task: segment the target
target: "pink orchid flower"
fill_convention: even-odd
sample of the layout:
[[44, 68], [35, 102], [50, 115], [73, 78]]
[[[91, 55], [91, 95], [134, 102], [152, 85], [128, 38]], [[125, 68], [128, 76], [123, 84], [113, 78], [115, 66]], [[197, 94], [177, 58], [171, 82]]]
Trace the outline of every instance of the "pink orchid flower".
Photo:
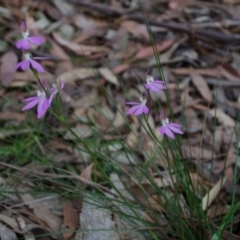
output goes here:
[[[163, 125], [159, 128], [159, 132], [163, 135], [165, 134], [169, 137], [173, 139], [175, 138], [174, 133], [183, 134], [183, 132], [179, 129], [183, 126], [182, 125], [175, 123], [169, 123], [169, 119], [167, 118], [163, 119], [161, 119], [162, 124]], [[161, 118], [162, 118], [163, 114], [163, 112], [161, 112], [160, 117]]]
[[45, 91], [37, 91], [37, 96], [33, 97], [29, 97], [29, 98], [23, 100], [23, 102], [28, 102], [28, 104], [24, 106], [22, 110], [24, 111], [32, 108], [36, 105], [38, 104], [37, 110], [37, 114], [38, 118], [39, 118], [43, 117], [49, 107], [50, 107], [49, 100], [47, 99]]
[[167, 88], [163, 85], [164, 83], [164, 81], [158, 80], [154, 80], [153, 76], [149, 75], [147, 75], [146, 80], [147, 84], [145, 84], [145, 87], [148, 89], [153, 91], [154, 92], [160, 92], [158, 91], [162, 90]]
[[56, 83], [52, 85], [51, 89], [50, 87], [51, 94], [49, 99], [49, 103], [50, 105], [54, 97], [59, 91], [63, 89], [65, 85], [63, 81], [60, 79], [58, 79]]
[[32, 59], [45, 59], [47, 58], [36, 57], [32, 58], [31, 54], [28, 52], [24, 53], [23, 53], [25, 60], [22, 61], [17, 64], [16, 63], [15, 69], [19, 68], [19, 67], [23, 70], [27, 70], [30, 66], [31, 64], [32, 68], [33, 68], [39, 72], [44, 72], [44, 70], [42, 66], [37, 62], [34, 60]]
[[26, 27], [26, 25], [24, 21], [22, 21], [20, 25], [21, 33], [22, 33], [23, 39], [18, 40], [16, 44], [16, 47], [19, 49], [28, 50], [30, 47], [30, 43], [34, 44], [35, 45], [40, 45], [45, 42], [45, 39], [43, 37], [35, 36], [29, 37], [29, 31]]
[[128, 102], [125, 104], [131, 105], [135, 105], [129, 109], [126, 114], [135, 114], [133, 115], [137, 116], [144, 113], [145, 114], [146, 114], [150, 111], [149, 110], [147, 106], [146, 107], [147, 99], [140, 98], [140, 103], [136, 102]]

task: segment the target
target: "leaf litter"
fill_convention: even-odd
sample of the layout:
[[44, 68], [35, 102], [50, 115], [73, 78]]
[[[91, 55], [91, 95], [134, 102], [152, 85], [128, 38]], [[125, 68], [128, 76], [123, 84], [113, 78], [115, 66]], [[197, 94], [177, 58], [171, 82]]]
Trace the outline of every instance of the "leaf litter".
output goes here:
[[[38, 4], [31, 2], [24, 6], [24, 1], [17, 0], [10, 2], [4, 1], [0, 10], [2, 14], [3, 39], [0, 43], [1, 60], [0, 137], [2, 147], [9, 147], [9, 140], [23, 138], [28, 134], [33, 134], [38, 141], [40, 137], [36, 118], [29, 122], [29, 115], [21, 111], [21, 101], [29, 89], [33, 91], [35, 87], [34, 76], [29, 72], [16, 72], [11, 66], [15, 64], [20, 55], [10, 47], [17, 38], [17, 24], [21, 19], [27, 6], [29, 13], [26, 18], [30, 30], [45, 37], [48, 43], [37, 51], [54, 59], [54, 65], [47, 61], [43, 62], [46, 71], [42, 77], [49, 83], [53, 83], [55, 78], [59, 77], [67, 84], [61, 97], [65, 104], [64, 109], [71, 124], [72, 131], [88, 141], [98, 134], [99, 141], [90, 146], [97, 151], [103, 164], [103, 156], [111, 156], [114, 161], [112, 167], [117, 168], [121, 175], [121, 179], [108, 169], [108, 176], [127, 197], [129, 201], [135, 201], [134, 191], [139, 187], [133, 179], [141, 174], [136, 166], [140, 163], [148, 166], [149, 175], [155, 176], [157, 170], [147, 165], [153, 150], [154, 144], [136, 117], [131, 115], [128, 120], [131, 124], [131, 131], [126, 124], [124, 100], [134, 91], [138, 93], [133, 97], [139, 97], [140, 93], [135, 86], [145, 81], [144, 74], [151, 68], [150, 73], [155, 76], [159, 76], [149, 34], [143, 18], [138, 15], [140, 8], [137, 3], [125, 5], [124, 1], [110, 1], [105, 5], [100, 1], [85, 2], [77, 1], [54, 1]], [[156, 44], [156, 49], [162, 63], [166, 81], [176, 120], [186, 119], [186, 127], [182, 143], [182, 148], [186, 163], [192, 162], [194, 167], [190, 174], [194, 188], [198, 193], [203, 209], [211, 219], [226, 214], [229, 208], [229, 201], [223, 201], [221, 196], [230, 192], [233, 187], [233, 169], [238, 152], [237, 132], [235, 127], [239, 110], [240, 80], [239, 66], [240, 61], [239, 48], [240, 39], [238, 35], [239, 24], [235, 9], [239, 9], [239, 2], [233, 0], [220, 3], [213, 1], [198, 2], [198, 8], [190, 1], [179, 1], [171, 0], [168, 4], [158, 3], [163, 11], [157, 13], [154, 1], [146, 1], [146, 11]], [[64, 239], [94, 239], [94, 232], [74, 234], [76, 230], [86, 228], [110, 228], [115, 230], [109, 233], [111, 238], [102, 235], [104, 239], [122, 239], [122, 235], [116, 229], [121, 226], [127, 228], [126, 224], [115, 214], [109, 210], [94, 207], [95, 204], [103, 205], [107, 203], [83, 197], [81, 211], [76, 210], [66, 199], [63, 205], [59, 197], [60, 210], [53, 210], [48, 206], [44, 206], [38, 198], [28, 193], [21, 193], [12, 199], [7, 194], [6, 198], [11, 200], [0, 214], [0, 236], [3, 240], [5, 236], [17, 239], [17, 234], [26, 237], [16, 220], [17, 212], [31, 234], [37, 229], [49, 234], [49, 239], [55, 239], [59, 236], [50, 235], [52, 231], [61, 231]], [[27, 178], [32, 176], [31, 159], [24, 160], [20, 168], [16, 169], [2, 165], [0, 171], [8, 171], [22, 177], [19, 183], [31, 185], [30, 191], [43, 187], [50, 189], [59, 189], [59, 194], [68, 193], [69, 188], [57, 183], [57, 172], [68, 171], [90, 182], [81, 183], [80, 187], [95, 186], [106, 194], [110, 192], [112, 198], [118, 199], [118, 193], [105, 184], [104, 179], [88, 154], [78, 145], [73, 145], [73, 137], [71, 132], [58, 124], [50, 113], [46, 118], [46, 125], [41, 131], [44, 136], [49, 135], [40, 144], [49, 156], [54, 156], [52, 168], [46, 166], [35, 173], [34, 179], [40, 179], [41, 174], [52, 174], [36, 184]], [[172, 194], [172, 186], [177, 180], [169, 178], [166, 158], [157, 152], [154, 158], [163, 178], [153, 178], [158, 187]], [[147, 198], [159, 215], [164, 219], [161, 224], [168, 225], [162, 210], [157, 205], [161, 198], [158, 193], [150, 192]], [[159, 121], [156, 112], [149, 116], [149, 122], [156, 131]], [[5, 157], [13, 166], [17, 164], [18, 155], [15, 153]], [[130, 239], [142, 239], [136, 232], [127, 231], [123, 234]], [[187, 204], [181, 191], [181, 206], [186, 217], [188, 213]], [[167, 106], [165, 96], [153, 96], [154, 102], [162, 101], [163, 109]], [[127, 154], [122, 149], [121, 139], [135, 151]], [[145, 220], [152, 220], [152, 214], [143, 213]], [[12, 182], [8, 175], [2, 189]], [[9, 208], [20, 205], [16, 213], [9, 211]], [[240, 195], [240, 185], [236, 184], [236, 198]], [[107, 220], [105, 225], [100, 221], [103, 215]], [[109, 209], [123, 207], [112, 204]], [[96, 111], [96, 106], [101, 106], [102, 111]], [[145, 185], [151, 187], [150, 181], [145, 181]], [[26, 120], [30, 125], [21, 127]], [[71, 178], [65, 172], [65, 179]], [[6, 100], [11, 98], [12, 105]], [[203, 182], [203, 189], [198, 189]], [[36, 228], [29, 228], [33, 223]], [[239, 234], [237, 227], [234, 234]], [[127, 88], [124, 93], [122, 86]], [[42, 154], [37, 150], [36, 155]], [[15, 190], [21, 192], [20, 187]], [[121, 209], [126, 212], [130, 209]], [[48, 126], [54, 126], [54, 130]], [[240, 166], [237, 162], [238, 171]]]

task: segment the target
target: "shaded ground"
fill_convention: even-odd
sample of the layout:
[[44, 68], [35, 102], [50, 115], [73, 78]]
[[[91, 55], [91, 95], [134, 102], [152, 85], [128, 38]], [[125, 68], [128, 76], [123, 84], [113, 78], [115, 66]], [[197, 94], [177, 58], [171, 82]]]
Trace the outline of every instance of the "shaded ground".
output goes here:
[[[182, 142], [182, 149], [186, 163], [191, 169], [191, 177], [197, 191], [203, 200], [204, 195], [198, 187], [204, 178], [203, 188], [211, 188], [217, 185], [221, 176], [225, 175], [224, 186], [213, 193], [212, 203], [210, 207], [205, 206], [209, 218], [221, 216], [228, 211], [233, 184], [235, 164], [239, 173], [239, 164], [237, 160], [239, 141], [237, 120], [240, 107], [240, 55], [239, 51], [240, 41], [239, 0], [209, 1], [186, 1], [182, 0], [162, 1], [144, 1], [140, 7], [138, 1], [119, 1], [115, 0], [103, 1], [64, 1], [60, 0], [27, 2], [19, 0], [10, 1], [2, 0], [0, 4], [0, 30], [1, 34], [0, 47], [1, 57], [0, 120], [1, 198], [0, 229], [8, 226], [10, 232], [22, 237], [26, 234], [47, 234], [43, 239], [53, 239], [48, 233], [63, 231], [67, 228], [73, 231], [87, 225], [90, 220], [83, 217], [89, 206], [82, 204], [82, 192], [86, 187], [100, 190], [107, 195], [108, 191], [114, 193], [99, 168], [73, 138], [71, 134], [62, 126], [50, 112], [39, 122], [34, 111], [21, 112], [22, 100], [36, 92], [38, 86], [31, 72], [14, 71], [14, 66], [22, 57], [22, 53], [15, 48], [15, 41], [20, 38], [19, 23], [24, 18], [32, 35], [40, 35], [46, 38], [46, 44], [32, 50], [34, 56], [50, 57], [40, 62], [46, 70], [41, 76], [51, 85], [60, 77], [66, 84], [61, 96], [63, 110], [72, 129], [91, 143], [93, 149], [103, 154], [99, 162], [109, 177], [123, 193], [126, 185], [129, 189], [125, 197], [142, 201], [140, 193], [134, 182], [135, 177], [139, 172], [133, 167], [140, 162], [154, 175], [154, 170], [148, 166], [146, 152], [151, 153], [152, 141], [143, 129], [139, 130], [140, 122], [136, 116], [125, 117], [124, 113], [128, 108], [124, 103], [129, 100], [137, 100], [141, 95], [145, 74], [148, 70], [157, 79], [161, 78], [153, 51], [153, 39], [162, 64], [165, 79], [176, 122], [182, 122], [185, 127]], [[113, 157], [131, 175], [118, 180], [113, 170], [117, 166], [108, 166], [107, 157]], [[167, 166], [166, 160], [161, 156], [155, 156], [156, 163], [166, 181], [166, 185], [170, 186], [172, 180], [164, 171]], [[168, 117], [167, 97], [162, 93], [151, 95], [156, 105], [162, 107]], [[158, 113], [154, 108], [149, 117], [149, 124], [157, 133], [160, 122]], [[105, 219], [109, 219], [109, 226], [125, 226], [126, 222], [121, 223], [111, 216], [111, 211], [101, 212]], [[92, 239], [86, 235], [75, 237], [72, 232], [63, 234], [64, 239]], [[147, 181], [143, 182], [144, 188], [153, 199], [158, 198]], [[135, 150], [127, 156], [123, 148], [122, 141]], [[239, 198], [240, 187], [237, 182], [235, 186], [236, 202]], [[143, 236], [127, 235], [128, 239], [139, 239]], [[161, 188], [162, 182], [156, 177], [155, 182]], [[239, 235], [239, 227], [235, 227], [234, 234]], [[25, 222], [26, 226], [21, 228], [19, 221]], [[147, 27], [147, 23], [151, 28], [151, 38]], [[117, 233], [112, 239], [120, 239]], [[235, 225], [240, 224], [237, 216]]]

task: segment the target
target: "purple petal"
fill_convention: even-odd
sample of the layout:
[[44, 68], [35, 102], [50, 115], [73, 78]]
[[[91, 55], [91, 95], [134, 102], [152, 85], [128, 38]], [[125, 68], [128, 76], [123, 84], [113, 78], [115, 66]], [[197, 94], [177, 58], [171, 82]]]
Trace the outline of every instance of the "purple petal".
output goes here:
[[28, 60], [23, 60], [21, 66], [22, 71], [23, 70], [27, 70], [28, 69], [30, 65], [30, 61]]
[[144, 106], [143, 110], [144, 114], [147, 114], [149, 111], [148, 107]]
[[169, 123], [168, 126], [171, 126], [179, 128], [183, 126], [182, 125], [175, 123]]
[[21, 68], [22, 62], [22, 61], [18, 63], [15, 65], [15, 70], [19, 68], [20, 66]]
[[21, 101], [23, 102], [27, 102], [34, 101], [37, 97], [37, 99], [40, 98], [36, 96], [34, 97], [30, 97], [23, 100]]
[[28, 37], [28, 41], [32, 43], [32, 44], [39, 45], [40, 45], [45, 42], [45, 39], [43, 37], [33, 36], [32, 37]]
[[179, 134], [183, 134], [183, 132], [179, 129], [175, 127], [171, 126], [168, 125], [168, 126], [170, 130]]
[[35, 100], [32, 101], [22, 108], [23, 111], [27, 110], [34, 107], [35, 105], [39, 103], [40, 99], [39, 97], [36, 97]]
[[159, 129], [159, 131], [163, 136], [165, 133], [165, 126], [161, 126]]
[[135, 102], [128, 102], [124, 104], [133, 105], [139, 105], [141, 103]]
[[45, 80], [41, 79], [41, 82], [45, 90], [46, 88], [47, 90], [47, 84]]
[[38, 72], [42, 72], [43, 74], [44, 70], [43, 67], [37, 62], [35, 60], [31, 59], [30, 60], [31, 64], [33, 68], [37, 70]]
[[37, 111], [38, 115], [38, 118], [41, 118], [45, 113], [49, 107], [49, 103], [48, 99], [41, 99], [41, 100], [38, 105]]
[[56, 87], [52, 86], [50, 89], [50, 91], [54, 94], [56, 94], [58, 90], [57, 89]]
[[60, 89], [62, 90], [64, 88], [65, 84], [64, 82], [59, 79], [59, 80], [61, 84], [60, 85]]
[[55, 95], [53, 92], [50, 96], [49, 101], [49, 106], [50, 106]]
[[131, 114], [138, 110], [140, 106], [141, 105], [137, 105], [137, 106], [132, 107], [128, 110], [126, 114]]
[[31, 47], [30, 46], [27, 40], [27, 39], [21, 39], [17, 41], [16, 46], [19, 50], [21, 48], [27, 50]]
[[149, 83], [150, 84], [146, 84], [145, 86], [146, 88], [155, 92], [159, 92], [160, 90], [153, 85]]
[[175, 138], [173, 132], [167, 127], [165, 127], [165, 132], [167, 136], [173, 139]]
[[166, 87], [161, 84], [156, 83], [152, 82], [153, 83], [149, 83], [145, 85], [146, 88], [151, 90], [155, 92], [158, 92], [163, 89], [166, 89]]
[[137, 116], [143, 113], [144, 109], [145, 106], [141, 105], [140, 105], [138, 109], [135, 111], [134, 115]]

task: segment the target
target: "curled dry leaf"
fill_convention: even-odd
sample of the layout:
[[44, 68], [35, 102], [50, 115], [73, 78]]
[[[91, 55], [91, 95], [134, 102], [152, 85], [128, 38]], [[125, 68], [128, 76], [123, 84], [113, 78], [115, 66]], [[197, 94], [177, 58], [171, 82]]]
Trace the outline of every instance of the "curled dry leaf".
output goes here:
[[8, 52], [6, 52], [1, 58], [1, 65], [0, 69], [1, 77], [1, 83], [5, 86], [9, 86], [12, 81], [14, 77], [16, 71], [14, 67], [17, 63], [18, 60], [17, 56], [14, 52], [10, 51]]
[[108, 52], [109, 50], [108, 48], [100, 46], [91, 46], [79, 44], [72, 42], [70, 42], [62, 38], [59, 33], [54, 32], [52, 33], [55, 40], [61, 45], [66, 47], [70, 50], [79, 55], [83, 56], [87, 56], [92, 54], [93, 53]]

